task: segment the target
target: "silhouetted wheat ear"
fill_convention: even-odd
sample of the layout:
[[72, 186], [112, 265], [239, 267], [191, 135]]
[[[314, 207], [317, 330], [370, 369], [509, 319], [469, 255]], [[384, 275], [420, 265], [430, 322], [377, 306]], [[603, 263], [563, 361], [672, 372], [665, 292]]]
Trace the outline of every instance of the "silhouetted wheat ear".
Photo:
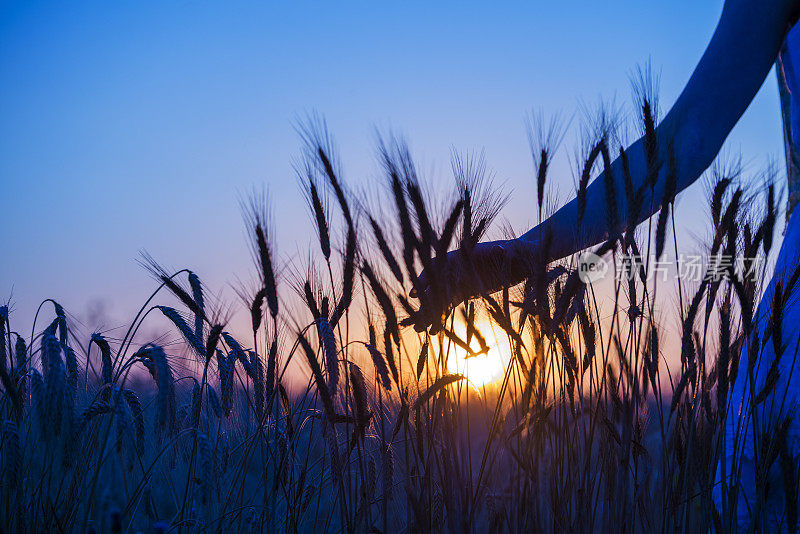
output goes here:
[[401, 284], [403, 284], [403, 275], [399, 265], [388, 245], [384, 236], [383, 232], [377, 222], [371, 217], [369, 217], [371, 226], [380, 251], [387, 265], [396, 279]]
[[[192, 298], [199, 308], [205, 312], [205, 305], [202, 285], [198, 276], [194, 272], [189, 272], [188, 279], [192, 293]], [[195, 315], [195, 320], [194, 324], [195, 334], [198, 338], [203, 338], [203, 321], [204, 317], [201, 315]]]
[[712, 194], [712, 198], [710, 208], [715, 228], [719, 228], [721, 220], [720, 220], [722, 208], [722, 203], [724, 194], [731, 182], [730, 178], [720, 178], [715, 184]]
[[264, 231], [259, 223], [255, 230], [260, 261], [262, 269], [262, 277], [268, 305], [272, 316], [276, 318], [278, 310], [277, 290], [272, 263], [270, 250], [268, 246]]
[[337, 433], [334, 427], [328, 427], [326, 436], [327, 446], [330, 458], [330, 471], [334, 482], [339, 483], [342, 477], [342, 464], [339, 452], [339, 447]]
[[769, 184], [768, 188], [767, 209], [767, 214], [764, 221], [764, 232], [763, 243], [765, 256], [768, 256], [771, 249], [776, 219], [776, 209], [774, 195], [774, 184]]
[[52, 301], [56, 316], [54, 323], [58, 328], [59, 337], [58, 338], [59, 342], [63, 345], [67, 345], [67, 336], [68, 332], [66, 320], [66, 314], [64, 309], [58, 302]]
[[366, 486], [365, 490], [367, 495], [373, 495], [375, 494], [377, 478], [377, 468], [376, 463], [374, 458], [371, 454], [368, 460], [367, 467]]
[[232, 407], [233, 387], [233, 381], [234, 365], [236, 357], [233, 355], [226, 357], [221, 350], [216, 351], [218, 374], [219, 377], [222, 408], [226, 416], [230, 415]]
[[156, 429], [170, 433], [175, 427], [175, 394], [172, 370], [166, 355], [160, 346], [150, 343], [138, 351], [137, 355], [150, 374], [157, 386], [157, 396]]
[[[16, 380], [14, 376], [15, 372], [11, 350], [8, 313], [8, 306], [0, 306], [0, 349], [0, 381], [2, 384], [6, 395], [10, 400], [14, 418], [19, 420], [22, 416], [23, 401]], [[8, 356], [8, 362], [6, 362], [6, 356]]]
[[311, 312], [312, 316], [315, 321], [322, 315], [317, 304], [316, 299], [312, 290], [311, 283], [309, 280], [306, 280], [304, 284], [304, 295], [306, 303], [308, 307]]
[[293, 413], [292, 407], [287, 393], [283, 385], [279, 383], [278, 386], [278, 392], [281, 400], [281, 404], [285, 418], [285, 426], [287, 434], [291, 439], [294, 434], [294, 429], [292, 413]]
[[134, 391], [129, 389], [123, 389], [122, 393], [127, 404], [134, 418], [135, 438], [135, 447], [137, 455], [141, 457], [144, 453], [145, 426], [144, 419], [144, 412], [143, 407], [138, 397]]
[[732, 196], [718, 227], [715, 232], [713, 241], [711, 245], [711, 254], [715, 255], [726, 240], [726, 238], [730, 238], [726, 244], [730, 247], [735, 247], [736, 237], [738, 233], [737, 218], [740, 211], [740, 206], [743, 194], [743, 190], [738, 187]]
[[211, 409], [214, 414], [217, 418], [223, 418], [225, 415], [219, 396], [214, 388], [210, 384], [206, 384], [208, 405]]
[[392, 335], [399, 345], [400, 340], [397, 317], [392, 303], [390, 298], [383, 288], [373, 272], [369, 264], [365, 261], [362, 265], [361, 271], [365, 275], [386, 319], [386, 328]]
[[367, 399], [367, 392], [366, 383], [360, 368], [354, 362], [348, 362], [353, 398], [355, 402], [356, 419], [358, 423], [357, 430], [354, 431], [353, 440], [351, 444], [351, 448], [355, 446], [355, 440], [359, 437], [363, 438], [364, 432], [371, 416], [368, 406]]
[[387, 324], [387, 327], [384, 331], [384, 346], [386, 361], [393, 377], [399, 388], [400, 386], [400, 379], [398, 369], [394, 358], [391, 332]]
[[465, 245], [469, 245], [472, 234], [472, 217], [473, 213], [472, 208], [472, 200], [471, 191], [469, 186], [465, 186], [462, 195], [462, 199], [464, 207], [463, 210], [462, 227], [461, 242], [460, 247], [463, 249]]
[[372, 336], [373, 340], [371, 343], [365, 343], [364, 344], [369, 353], [374, 365], [376, 373], [382, 385], [387, 391], [391, 391], [391, 380], [389, 375], [389, 371], [383, 356], [377, 348], [372, 343], [374, 343], [374, 332]]
[[323, 296], [321, 301], [320, 312], [321, 316], [324, 317], [328, 317], [330, 316], [329, 309], [329, 300], [327, 296]]
[[77, 392], [78, 384], [78, 364], [77, 357], [73, 349], [68, 346], [63, 346], [67, 375], [67, 379], [69, 387], [69, 394], [72, 399], [74, 403], [74, 398]]
[[619, 220], [617, 201], [616, 184], [613, 172], [612, 163], [610, 156], [610, 151], [606, 140], [600, 144], [603, 163], [603, 171], [606, 208], [606, 215], [609, 232], [612, 236], [618, 232]]
[[463, 201], [459, 199], [456, 203], [444, 225], [442, 233], [436, 244], [436, 253], [438, 258], [446, 258], [446, 254], [449, 248], [454, 235], [457, 224], [463, 208]]
[[356, 252], [357, 243], [355, 230], [351, 227], [347, 231], [346, 249], [342, 274], [343, 281], [342, 288], [342, 294], [330, 318], [331, 325], [335, 327], [339, 320], [344, 316], [352, 302], [355, 272]]
[[677, 186], [677, 165], [675, 159], [674, 146], [671, 140], [669, 144], [668, 169], [661, 204], [661, 210], [658, 217], [656, 233], [656, 259], [661, 258], [664, 250], [667, 224], [671, 202], [674, 202]]
[[16, 363], [14, 369], [14, 377], [17, 382], [18, 389], [17, 392], [19, 400], [21, 404], [21, 408], [28, 404], [28, 367], [27, 346], [24, 338], [17, 334], [14, 351]]
[[278, 351], [278, 346], [277, 339], [274, 339], [270, 347], [267, 360], [267, 366], [265, 380], [265, 395], [266, 399], [272, 399], [275, 387], [277, 363]]
[[104, 336], [98, 333], [93, 333], [90, 340], [90, 344], [93, 343], [97, 346], [101, 354], [101, 379], [104, 384], [111, 384], [113, 380], [113, 364], [111, 358], [111, 348]]
[[330, 258], [331, 250], [329, 231], [328, 224], [322, 204], [315, 184], [313, 180], [309, 178], [309, 194], [311, 198], [311, 203], [316, 222], [320, 245], [323, 255], [326, 260]]
[[578, 216], [577, 224], [580, 228], [585, 212], [588, 186], [591, 175], [592, 169], [596, 160], [599, 156], [602, 148], [603, 140], [596, 143], [588, 155], [583, 166], [577, 194], [577, 208]]
[[306, 339], [303, 334], [299, 334], [298, 340], [303, 350], [315, 381], [319, 395], [325, 409], [326, 415], [329, 420], [335, 420], [335, 412], [332, 397], [325, 381], [323, 377], [322, 372], [316, 357], [316, 353]]
[[418, 358], [416, 366], [416, 374], [418, 380], [420, 378], [425, 366], [429, 353], [429, 339], [426, 337], [425, 341], [422, 346]]
[[55, 336], [48, 334], [43, 337], [42, 346], [42, 354], [44, 378], [46, 389], [46, 404], [48, 408], [47, 417], [48, 427], [54, 436], [58, 437], [61, 431], [62, 423], [65, 419], [66, 399], [68, 395], [67, 377], [61, 354], [61, 344]]
[[540, 153], [540, 163], [537, 172], [537, 204], [541, 212], [544, 198], [544, 189], [548, 165], [548, 154], [547, 150], [543, 148]]
[[141, 262], [144, 267], [171, 292], [196, 316], [205, 318], [204, 312], [189, 293], [174, 280], [177, 273], [171, 275], [162, 267], [148, 254], [144, 253]]
[[407, 204], [404, 189], [400, 179], [400, 170], [393, 156], [385, 146], [381, 145], [381, 156], [389, 179], [394, 201], [401, 230], [401, 237], [403, 244], [403, 256], [406, 269], [406, 274], [413, 284], [417, 277], [414, 263], [415, 251], [418, 247], [418, 239], [413, 229]]
[[338, 353], [335, 336], [330, 323], [324, 318], [320, 318], [317, 322], [317, 328], [320, 344], [323, 350], [326, 371], [328, 376], [327, 384], [332, 397], [335, 397], [337, 393], [339, 378]]
[[464, 379], [467, 378], [463, 375], [459, 374], [448, 374], [440, 377], [428, 388], [422, 393], [414, 403], [413, 408], [418, 409], [434, 396], [435, 394], [449, 385]]
[[253, 381], [253, 394], [255, 402], [256, 415], [261, 419], [264, 413], [264, 407], [266, 390], [265, 386], [264, 369], [259, 355], [253, 351], [248, 351], [251, 371], [251, 377]]
[[583, 336], [583, 343], [585, 352], [582, 364], [582, 371], [585, 372], [591, 365], [595, 357], [596, 351], [596, 329], [595, 324], [591, 321], [587, 312], [584, 306], [581, 306], [578, 315], [581, 332]]
[[335, 172], [331, 161], [328, 154], [321, 144], [317, 145], [317, 154], [322, 164], [325, 174], [328, 178], [334, 191], [346, 222], [349, 228], [353, 228], [353, 222], [349, 206], [340, 182]]
[[90, 405], [80, 412], [77, 418], [76, 431], [81, 433], [91, 421], [91, 420], [100, 415], [114, 412], [113, 406], [109, 402], [98, 399], [96, 399]]
[[210, 361], [215, 353], [222, 331], [224, 327], [220, 324], [214, 324], [209, 331], [208, 337], [206, 341], [205, 347], [204, 354], [206, 361]]
[[133, 416], [127, 403], [120, 398], [119, 390], [115, 389], [113, 396], [114, 418], [116, 425], [116, 438], [115, 449], [127, 471], [131, 471], [134, 467], [134, 463], [133, 459], [135, 451], [134, 447], [135, 441], [135, 432], [133, 422]]
[[25, 339], [17, 333], [14, 351], [15, 357], [15, 367], [22, 368], [27, 365], [27, 345]]
[[652, 189], [655, 187], [658, 177], [658, 173], [661, 163], [658, 158], [658, 144], [655, 119], [650, 99], [644, 97], [642, 105], [642, 115], [645, 133], [644, 138], [644, 147], [648, 177], [647, 181]]
[[42, 376], [36, 368], [30, 370], [31, 397], [32, 407], [39, 422], [39, 430], [42, 436], [46, 435], [47, 431], [46, 402], [46, 387]]
[[252, 251], [258, 267], [261, 280], [261, 285], [264, 291], [271, 317], [276, 318], [278, 311], [278, 300], [276, 279], [273, 263], [271, 246], [268, 233], [269, 207], [266, 192], [253, 194], [247, 202], [242, 203], [243, 214], [249, 237], [252, 241]]
[[172, 308], [165, 306], [155, 306], [161, 311], [164, 316], [168, 318], [183, 336], [189, 345], [196, 353], [199, 357], [204, 357], [206, 353], [206, 348], [201, 338], [197, 336], [195, 331], [191, 329], [186, 321], [178, 311]]

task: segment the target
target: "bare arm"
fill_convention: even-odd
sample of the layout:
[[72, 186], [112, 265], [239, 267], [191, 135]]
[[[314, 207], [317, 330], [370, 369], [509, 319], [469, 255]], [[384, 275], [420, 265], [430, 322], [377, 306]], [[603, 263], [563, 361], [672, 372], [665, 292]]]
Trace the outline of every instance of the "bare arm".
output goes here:
[[[659, 142], [659, 159], [663, 163], [654, 191], [646, 187], [637, 223], [649, 218], [658, 208], [663, 195], [668, 157], [668, 139], [673, 143], [676, 156], [677, 192], [683, 190], [697, 179], [713, 161], [725, 140], [760, 88], [777, 56], [786, 32], [800, 4], [797, 0], [765, 2], [758, 0], [727, 0], [712, 39], [683, 91], [656, 131]], [[534, 251], [541, 235], [551, 231], [553, 239], [548, 255], [550, 260], [564, 257], [602, 241], [624, 228], [609, 228], [605, 211], [606, 203], [605, 181], [601, 175], [587, 189], [586, 210], [581, 228], [576, 232], [578, 213], [577, 200], [571, 201], [542, 223], [520, 237], [520, 244]], [[642, 138], [627, 149], [632, 179], [635, 189], [645, 181], [647, 171]], [[620, 221], [624, 222], [627, 212], [627, 201], [622, 182], [622, 163], [617, 159], [612, 165]]]
[[530, 258], [542, 259], [541, 237], [549, 233], [552, 238], [544, 259], [548, 261], [564, 257], [598, 243], [624, 230], [628, 222], [637, 224], [650, 217], [659, 207], [664, 194], [671, 146], [675, 153], [676, 194], [692, 184], [713, 161], [725, 140], [760, 88], [777, 56], [789, 26], [800, 10], [800, 0], [727, 0], [713, 37], [680, 96], [656, 130], [658, 158], [662, 165], [653, 190], [649, 185], [642, 187], [647, 178], [647, 164], [642, 138], [626, 149], [633, 187], [643, 193], [636, 219], [629, 222], [627, 200], [624, 188], [622, 162], [618, 159], [611, 163], [619, 226], [610, 229], [606, 209], [606, 180], [603, 174], [587, 187], [585, 215], [578, 229], [578, 199], [571, 201], [542, 223], [514, 240], [478, 243], [467, 262], [461, 250], [451, 251], [448, 256], [438, 287], [429, 287], [427, 273], [423, 272], [416, 284], [421, 291], [413, 291], [411, 296], [419, 296], [421, 307], [416, 319], [416, 328], [421, 330], [430, 324], [435, 332], [445, 311], [452, 305], [472, 296], [517, 283], [529, 275]]

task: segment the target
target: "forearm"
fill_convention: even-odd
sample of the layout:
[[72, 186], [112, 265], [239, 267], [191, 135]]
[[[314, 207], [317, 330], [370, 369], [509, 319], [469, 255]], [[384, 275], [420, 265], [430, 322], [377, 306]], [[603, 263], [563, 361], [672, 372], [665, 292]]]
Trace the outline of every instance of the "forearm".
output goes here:
[[[642, 186], [648, 173], [642, 138], [626, 149], [633, 188], [641, 191], [633, 223], [638, 223], [650, 217], [660, 206], [669, 169], [669, 149], [673, 147], [675, 158], [676, 192], [681, 191], [696, 180], [712, 162], [730, 131], [744, 112], [763, 83], [777, 55], [797, 1], [773, 2], [767, 8], [752, 0], [728, 0], [712, 39], [682, 93], [656, 130], [660, 171], [654, 188]], [[586, 208], [582, 223], [578, 228], [578, 203], [576, 199], [564, 206], [540, 225], [527, 232], [519, 239], [542, 252], [538, 245], [548, 232], [552, 237], [547, 254], [550, 260], [563, 257], [598, 243], [623, 230], [629, 213], [627, 196], [624, 189], [622, 162], [618, 159], [611, 164], [618, 225], [614, 228], [609, 227], [610, 219], [607, 215], [606, 179], [603, 174], [590, 184], [586, 192]]]

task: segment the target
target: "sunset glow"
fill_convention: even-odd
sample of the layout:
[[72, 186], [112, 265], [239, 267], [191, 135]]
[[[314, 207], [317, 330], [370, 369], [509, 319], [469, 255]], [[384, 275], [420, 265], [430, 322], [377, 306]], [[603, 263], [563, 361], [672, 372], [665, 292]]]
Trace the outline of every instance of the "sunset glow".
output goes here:
[[[470, 357], [465, 350], [445, 338], [444, 347], [444, 353], [447, 358], [447, 368], [450, 373], [457, 373], [465, 375], [471, 384], [476, 387], [488, 385], [502, 379], [511, 355], [507, 341], [498, 328], [487, 321], [478, 321], [476, 326], [480, 334], [484, 336], [488, 348], [487, 352]], [[466, 340], [466, 324], [460, 323], [454, 325], [453, 332], [462, 339]], [[480, 351], [478, 342], [473, 337], [469, 347]]]

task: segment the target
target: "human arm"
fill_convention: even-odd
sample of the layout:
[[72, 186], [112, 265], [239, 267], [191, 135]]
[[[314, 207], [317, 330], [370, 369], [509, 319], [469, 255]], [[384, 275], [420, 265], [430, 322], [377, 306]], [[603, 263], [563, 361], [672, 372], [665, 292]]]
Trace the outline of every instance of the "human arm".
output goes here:
[[[674, 155], [675, 191], [680, 192], [699, 178], [716, 156], [725, 140], [760, 88], [777, 56], [787, 30], [796, 18], [800, 7], [798, 0], [763, 2], [756, 0], [727, 0], [712, 38], [683, 91], [656, 130], [657, 160], [662, 163], [653, 188], [643, 185], [648, 175], [643, 139], [638, 140], [625, 150], [634, 190], [641, 191], [634, 220], [627, 219], [628, 201], [623, 182], [623, 164], [620, 157], [610, 163], [615, 202], [618, 213], [616, 227], [610, 227], [611, 221], [607, 214], [606, 175], [602, 174], [588, 186], [585, 196], [585, 213], [578, 228], [579, 200], [574, 199], [540, 224], [516, 239], [479, 244], [477, 263], [490, 258], [489, 264], [505, 266], [479, 269], [476, 277], [473, 270], [453, 268], [451, 272], [472, 272], [461, 279], [451, 275], [449, 302], [438, 299], [421, 299], [422, 310], [419, 315], [423, 323], [435, 323], [450, 304], [460, 302], [467, 296], [517, 283], [528, 276], [523, 265], [561, 258], [603, 241], [623, 231], [628, 223], [638, 224], [659, 210], [669, 171], [670, 150]], [[454, 251], [448, 254], [448, 265], [463, 263], [463, 251]], [[418, 286], [424, 294], [429, 292], [424, 272]], [[544, 235], [549, 235], [547, 248], [541, 246]]]
[[[640, 187], [648, 175], [643, 138], [626, 149], [633, 186], [642, 190], [643, 196], [636, 223], [646, 220], [659, 208], [664, 192], [670, 149], [674, 149], [678, 193], [697, 180], [714, 159], [731, 130], [745, 111], [763, 83], [779, 51], [786, 32], [798, 9], [798, 1], [764, 2], [749, 0], [727, 0], [711, 41], [681, 94], [656, 130], [658, 158], [662, 163], [655, 187]], [[564, 257], [598, 243], [623, 230], [626, 219], [620, 215], [618, 228], [609, 228], [606, 213], [606, 181], [602, 173], [586, 190], [586, 211], [580, 228], [577, 232], [578, 202], [574, 199], [536, 227], [519, 237], [535, 251], [541, 236], [550, 231], [552, 238], [548, 260]], [[622, 182], [622, 162], [618, 157], [612, 164], [616, 204], [621, 215], [628, 213], [628, 202]]]

